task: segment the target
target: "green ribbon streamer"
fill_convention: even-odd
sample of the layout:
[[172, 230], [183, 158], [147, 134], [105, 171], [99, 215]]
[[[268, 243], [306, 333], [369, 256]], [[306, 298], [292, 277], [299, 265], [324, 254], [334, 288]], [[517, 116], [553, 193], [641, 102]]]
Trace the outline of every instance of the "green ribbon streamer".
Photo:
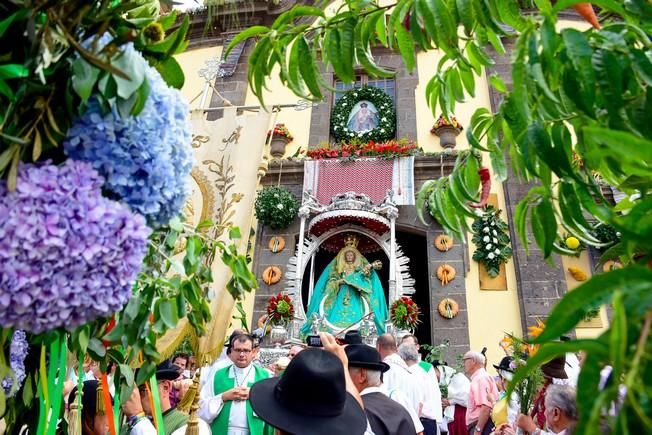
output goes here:
[[154, 404], [155, 413], [156, 417], [158, 435], [165, 435], [165, 430], [162, 415], [157, 381], [155, 372], [150, 379], [150, 387]]
[[[119, 383], [115, 390], [114, 400], [113, 407], [113, 412], [114, 426], [119, 434], [120, 432], [120, 412], [121, 408], [120, 395], [120, 385]], [[112, 381], [115, 385], [115, 379], [112, 379]], [[135, 384], [134, 388], [138, 388]]]
[[51, 401], [52, 405], [52, 412], [50, 413], [50, 423], [48, 427], [47, 435], [55, 435], [60, 414], [61, 414], [61, 406], [63, 398], [63, 394], [62, 394], [66, 376], [66, 368], [67, 348], [65, 344], [65, 334], [61, 334], [57, 336], [58, 348], [58, 360], [58, 364], [55, 358], [51, 356], [50, 364], [55, 366], [58, 369], [53, 380], [53, 388], [54, 396]]
[[77, 394], [76, 399], [78, 407], [77, 418], [77, 427], [80, 428], [82, 427], [81, 423], [82, 411], [82, 405], [83, 383], [83, 367], [84, 357], [82, 352], [80, 351], [78, 355], [79, 366], [78, 371], [78, 377]]

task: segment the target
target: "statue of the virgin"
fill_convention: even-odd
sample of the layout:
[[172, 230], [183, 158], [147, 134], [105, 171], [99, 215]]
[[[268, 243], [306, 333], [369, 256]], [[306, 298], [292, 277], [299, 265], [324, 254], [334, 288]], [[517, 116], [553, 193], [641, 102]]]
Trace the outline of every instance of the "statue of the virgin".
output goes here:
[[379, 334], [385, 333], [385, 323], [388, 317], [388, 309], [383, 288], [376, 270], [382, 267], [380, 260], [370, 264], [357, 248], [358, 240], [355, 236], [348, 236], [345, 240], [345, 245], [323, 271], [316, 284], [306, 312], [307, 320], [301, 331], [302, 335], [310, 334], [313, 313], [317, 313], [322, 320], [322, 328], [331, 332], [336, 332], [360, 322], [366, 316], [370, 313], [374, 313], [375, 325]]

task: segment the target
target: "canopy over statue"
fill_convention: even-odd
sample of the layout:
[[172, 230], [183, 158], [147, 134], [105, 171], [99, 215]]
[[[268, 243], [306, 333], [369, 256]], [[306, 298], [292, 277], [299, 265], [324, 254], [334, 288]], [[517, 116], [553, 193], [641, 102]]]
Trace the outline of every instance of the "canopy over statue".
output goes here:
[[367, 315], [372, 312], [375, 318], [375, 325], [378, 333], [385, 333], [385, 323], [388, 317], [388, 309], [383, 287], [375, 270], [382, 267], [380, 260], [370, 264], [357, 248], [358, 240], [355, 236], [348, 236], [345, 240], [345, 245], [323, 271], [316, 284], [306, 312], [307, 319], [301, 331], [302, 335], [309, 334], [315, 313], [322, 319], [322, 328], [332, 332], [336, 332], [359, 322]]

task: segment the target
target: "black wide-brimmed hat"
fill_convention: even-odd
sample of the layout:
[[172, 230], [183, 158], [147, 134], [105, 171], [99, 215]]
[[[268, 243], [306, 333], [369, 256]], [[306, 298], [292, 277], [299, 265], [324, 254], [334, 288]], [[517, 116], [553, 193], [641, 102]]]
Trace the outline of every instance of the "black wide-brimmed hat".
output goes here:
[[344, 337], [343, 342], [348, 345], [361, 344], [363, 343], [362, 337], [359, 332], [358, 330], [352, 330], [346, 332]]
[[350, 367], [358, 367], [385, 372], [391, 367], [382, 361], [379, 352], [373, 347], [363, 344], [354, 344], [346, 347], [345, 349]]
[[498, 365], [493, 364], [493, 367], [497, 370], [503, 370], [512, 373], [514, 373], [514, 369], [510, 367], [510, 363], [512, 363], [514, 359], [513, 357], [509, 356], [504, 356]]
[[565, 371], [565, 356], [561, 356], [553, 359], [540, 367], [544, 375], [552, 378], [563, 379], [567, 379], [568, 377]]
[[156, 377], [158, 381], [165, 380], [176, 380], [182, 373], [183, 371], [180, 366], [173, 364], [170, 360], [166, 360], [158, 366], [156, 372]]
[[343, 365], [335, 355], [320, 349], [310, 348], [299, 353], [291, 361], [282, 377], [263, 380], [254, 384], [250, 391], [250, 402], [254, 412], [267, 423], [287, 433], [294, 435], [327, 435], [340, 434], [361, 435], [365, 432], [367, 425], [366, 415], [354, 397], [346, 392], [344, 369]]
[[433, 367], [446, 366], [448, 365], [447, 362], [443, 361], [438, 360], [440, 359], [436, 359], [431, 362], [431, 363]]

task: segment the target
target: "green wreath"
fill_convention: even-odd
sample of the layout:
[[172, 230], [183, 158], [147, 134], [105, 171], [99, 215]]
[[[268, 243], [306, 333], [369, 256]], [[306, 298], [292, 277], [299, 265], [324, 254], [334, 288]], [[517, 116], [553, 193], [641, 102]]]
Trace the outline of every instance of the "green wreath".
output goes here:
[[[348, 142], [352, 140], [367, 142], [371, 140], [378, 142], [386, 141], [395, 137], [395, 130], [396, 118], [394, 105], [390, 96], [378, 88], [365, 86], [365, 87], [352, 89], [348, 91], [339, 99], [334, 108], [331, 119], [331, 132], [337, 142]], [[355, 105], [362, 100], [368, 101], [374, 105], [378, 112], [377, 114], [378, 124], [375, 129], [361, 133], [356, 132], [348, 128], [348, 123], [350, 114]]]

